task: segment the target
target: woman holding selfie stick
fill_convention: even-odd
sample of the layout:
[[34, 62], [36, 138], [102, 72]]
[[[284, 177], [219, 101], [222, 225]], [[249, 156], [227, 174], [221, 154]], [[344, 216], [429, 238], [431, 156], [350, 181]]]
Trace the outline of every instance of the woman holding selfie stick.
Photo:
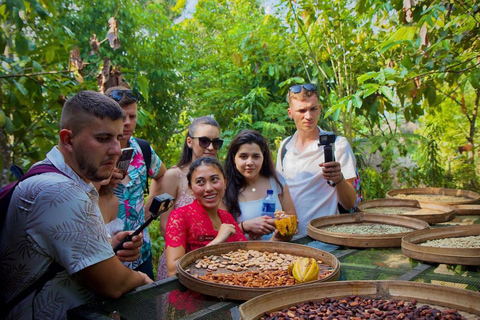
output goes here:
[[[181, 157], [177, 164], [169, 169], [165, 174], [157, 189], [152, 185], [151, 193], [156, 194], [168, 193], [175, 198], [174, 207], [160, 215], [160, 231], [165, 238], [167, 223], [170, 212], [176, 209], [192, 203], [196, 199], [192, 192], [188, 187], [188, 182], [186, 177], [191, 163], [197, 159], [203, 157], [217, 157], [218, 150], [222, 147], [224, 141], [220, 139], [220, 128], [218, 123], [211, 117], [206, 116], [195, 118], [190, 125], [185, 138]], [[159, 260], [157, 274], [157, 281], [167, 277], [165, 253], [163, 253]]]

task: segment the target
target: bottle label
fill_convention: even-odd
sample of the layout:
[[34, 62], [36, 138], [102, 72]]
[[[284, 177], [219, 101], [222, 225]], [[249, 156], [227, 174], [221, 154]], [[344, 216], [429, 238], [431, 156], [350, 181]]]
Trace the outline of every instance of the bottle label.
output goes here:
[[273, 218], [274, 218], [275, 207], [275, 203], [266, 203], [264, 202], [262, 206], [262, 214], [265, 215], [269, 216]]

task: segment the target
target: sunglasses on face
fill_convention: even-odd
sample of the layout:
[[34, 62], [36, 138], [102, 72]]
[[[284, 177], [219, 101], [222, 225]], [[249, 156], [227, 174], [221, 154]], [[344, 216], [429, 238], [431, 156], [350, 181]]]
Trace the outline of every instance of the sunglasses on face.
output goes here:
[[192, 137], [192, 139], [198, 139], [200, 147], [204, 148], [204, 149], [208, 148], [210, 144], [212, 144], [214, 149], [217, 150], [221, 148], [223, 144], [223, 140], [222, 140], [218, 138], [212, 140], [207, 137], [203, 136], [204, 137]]
[[315, 91], [317, 90], [317, 86], [314, 84], [308, 83], [306, 84], [302, 84], [291, 86], [289, 89], [289, 91], [296, 94], [301, 92], [303, 88], [308, 91]]
[[131, 100], [138, 101], [138, 97], [133, 91], [129, 90], [113, 90], [109, 95], [109, 97], [118, 102], [122, 100], [126, 94]]

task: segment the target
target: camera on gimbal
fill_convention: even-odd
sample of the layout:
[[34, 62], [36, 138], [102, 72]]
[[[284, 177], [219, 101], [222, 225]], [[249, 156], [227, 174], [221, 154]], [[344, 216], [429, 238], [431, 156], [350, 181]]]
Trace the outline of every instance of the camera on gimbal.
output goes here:
[[324, 147], [324, 161], [326, 162], [330, 162], [335, 160], [334, 155], [334, 144], [336, 139], [336, 135], [332, 132], [324, 132], [319, 134], [319, 146], [323, 145]]

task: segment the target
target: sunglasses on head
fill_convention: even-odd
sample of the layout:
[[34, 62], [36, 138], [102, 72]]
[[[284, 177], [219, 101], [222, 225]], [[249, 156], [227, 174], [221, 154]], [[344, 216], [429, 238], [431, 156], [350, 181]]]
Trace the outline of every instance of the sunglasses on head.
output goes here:
[[294, 85], [289, 88], [289, 91], [296, 94], [301, 92], [303, 87], [306, 91], [315, 91], [317, 90], [317, 86], [315, 84], [307, 83], [308, 84], [304, 84]]
[[212, 144], [214, 149], [217, 150], [221, 148], [223, 144], [223, 140], [216, 138], [212, 140], [207, 137], [203, 136], [204, 137], [192, 137], [192, 139], [198, 139], [200, 147], [204, 148], [204, 149], [208, 148], [210, 144]]
[[109, 95], [109, 97], [118, 102], [122, 100], [126, 94], [131, 100], [138, 101], [138, 96], [131, 90], [113, 90]]

